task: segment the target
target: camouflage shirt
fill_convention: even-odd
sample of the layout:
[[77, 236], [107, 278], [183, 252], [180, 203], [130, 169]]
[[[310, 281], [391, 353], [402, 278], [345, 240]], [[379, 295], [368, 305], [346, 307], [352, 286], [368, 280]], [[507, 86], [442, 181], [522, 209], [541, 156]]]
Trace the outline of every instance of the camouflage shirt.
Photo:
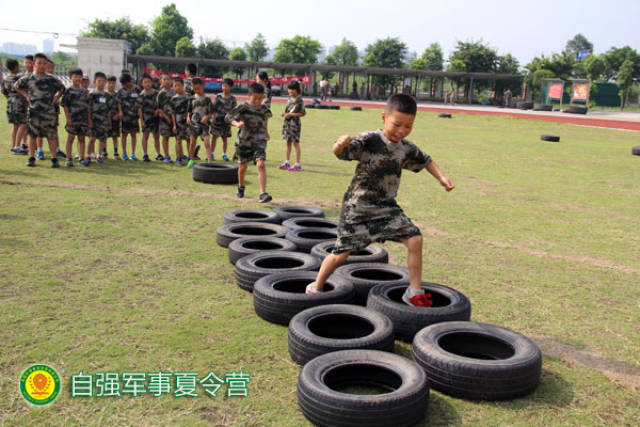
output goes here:
[[249, 145], [262, 142], [266, 143], [267, 135], [267, 120], [272, 117], [271, 109], [265, 103], [255, 107], [246, 102], [235, 107], [231, 112], [226, 115], [225, 120], [229, 123], [234, 120], [244, 122], [244, 127], [239, 130], [238, 137], [238, 145]]
[[162, 88], [157, 94], [156, 102], [157, 108], [161, 109], [169, 118], [171, 118], [172, 112], [171, 105], [171, 101], [172, 97], [177, 93], [172, 89], [166, 90]]
[[70, 87], [66, 89], [61, 100], [61, 106], [68, 109], [71, 121], [75, 125], [84, 125], [88, 126], [89, 122], [88, 123], [89, 116], [88, 114], [90, 101], [89, 94], [86, 89]]
[[208, 96], [204, 96], [200, 97], [196, 96], [190, 99], [189, 110], [191, 114], [191, 121], [192, 125], [195, 123], [199, 125], [208, 126], [208, 124], [202, 124], [201, 121], [202, 119], [213, 111], [213, 105], [210, 98]]
[[111, 128], [111, 118], [118, 113], [117, 109], [117, 105], [112, 95], [107, 92], [99, 92], [96, 89], [89, 94], [92, 122], [94, 127], [102, 127]]
[[123, 115], [122, 120], [124, 122], [130, 123], [133, 122], [137, 122], [139, 118], [138, 114], [141, 107], [141, 100], [139, 95], [135, 88], [129, 89], [123, 87], [117, 92], [116, 97], [121, 107]]
[[192, 84], [193, 77], [189, 77], [184, 80], [184, 90], [185, 94], [189, 97], [193, 97], [195, 94]]
[[21, 95], [15, 91], [14, 87], [15, 83], [24, 75], [21, 72], [16, 74], [10, 74], [6, 77], [2, 83], [2, 92], [7, 98], [7, 111], [23, 111], [26, 113], [28, 107], [28, 103], [26, 99]]
[[232, 94], [228, 97], [223, 96], [222, 94], [218, 94], [215, 99], [213, 103], [213, 108], [215, 115], [215, 122], [221, 125], [225, 123], [225, 116], [230, 112], [237, 106], [237, 102], [236, 98]]
[[52, 74], [45, 74], [40, 76], [34, 73], [30, 73], [22, 76], [14, 85], [14, 89], [21, 89], [26, 93], [30, 101], [30, 106], [29, 110], [32, 117], [56, 116], [56, 108], [53, 104], [54, 97], [59, 92], [63, 92], [65, 88], [61, 81]]
[[190, 98], [185, 94], [181, 96], [177, 94], [171, 98], [170, 107], [172, 112], [175, 116], [176, 126], [186, 126], [186, 120], [190, 102]]
[[140, 102], [142, 110], [143, 119], [145, 122], [152, 121], [156, 118], [155, 113], [157, 109], [157, 99], [158, 91], [153, 89], [148, 93], [144, 90], [139, 93], [140, 98]]
[[431, 161], [431, 157], [423, 152], [414, 144], [404, 139], [397, 143], [390, 142], [380, 130], [359, 134], [337, 157], [343, 160], [357, 160], [358, 164], [353, 178], [344, 196], [342, 209], [347, 222], [359, 222], [380, 219], [388, 216], [398, 207], [395, 198], [399, 187], [402, 169], [418, 172], [425, 168]]
[[[287, 113], [306, 113], [303, 101], [302, 96], [298, 95], [294, 100], [289, 99], [289, 101], [286, 106], [284, 112]], [[286, 117], [283, 121], [287, 124], [300, 127], [300, 117]]]

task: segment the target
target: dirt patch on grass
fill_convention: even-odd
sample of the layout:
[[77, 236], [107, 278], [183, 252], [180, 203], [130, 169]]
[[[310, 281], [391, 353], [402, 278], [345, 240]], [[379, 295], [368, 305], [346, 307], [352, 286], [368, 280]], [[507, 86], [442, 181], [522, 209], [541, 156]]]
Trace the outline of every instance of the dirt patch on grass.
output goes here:
[[532, 338], [539, 346], [542, 352], [547, 356], [572, 363], [576, 363], [601, 372], [615, 383], [636, 390], [640, 390], [640, 367], [621, 361], [605, 357], [588, 348], [582, 349], [576, 347], [550, 338], [538, 336]]
[[226, 422], [226, 415], [221, 415], [215, 412], [208, 408], [200, 408], [199, 412], [202, 419], [208, 422], [213, 426], [219, 427], [222, 426], [226, 426], [230, 425]]

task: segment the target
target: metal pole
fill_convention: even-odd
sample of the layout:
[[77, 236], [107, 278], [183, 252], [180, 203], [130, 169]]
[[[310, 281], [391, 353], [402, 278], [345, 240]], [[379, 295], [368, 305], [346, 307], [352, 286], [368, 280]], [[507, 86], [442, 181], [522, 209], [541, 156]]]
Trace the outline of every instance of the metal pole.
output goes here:
[[472, 104], [473, 82], [473, 77], [471, 77], [470, 80], [469, 90], [468, 97], [468, 103], [471, 104]]

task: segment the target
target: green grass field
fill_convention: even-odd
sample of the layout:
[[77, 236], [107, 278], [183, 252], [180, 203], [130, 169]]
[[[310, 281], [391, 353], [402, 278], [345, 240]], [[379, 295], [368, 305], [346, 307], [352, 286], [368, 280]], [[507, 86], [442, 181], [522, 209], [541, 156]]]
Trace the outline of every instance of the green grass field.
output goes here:
[[[233, 187], [194, 183], [190, 170], [155, 162], [148, 164], [109, 160], [102, 166], [50, 169], [48, 160], [31, 169], [24, 166], [27, 157], [9, 155], [9, 126], [3, 121], [0, 128], [0, 416], [2, 425], [177, 425], [292, 426], [309, 425], [297, 407], [296, 383], [300, 368], [288, 358], [286, 328], [263, 321], [254, 314], [251, 295], [237, 288], [225, 250], [215, 244], [215, 231], [227, 210], [259, 207], [256, 168], [249, 169], [246, 200], [235, 200]], [[454, 287], [467, 295], [472, 303], [472, 320], [502, 325], [535, 338], [545, 353], [541, 385], [531, 396], [509, 402], [472, 402], [433, 392], [423, 425], [637, 425], [640, 415], [640, 202], [640, 158], [631, 155], [631, 147], [639, 144], [637, 133], [506, 118], [457, 115], [451, 120], [438, 119], [436, 113], [419, 113], [411, 139], [433, 157], [458, 186], [448, 194], [425, 172], [404, 174], [398, 202], [425, 233], [424, 279]], [[280, 172], [275, 166], [283, 159], [284, 144], [280, 139], [282, 105], [275, 105], [269, 147], [268, 188], [277, 204], [304, 204], [324, 208], [328, 217], [337, 217], [340, 201], [356, 164], [337, 160], [329, 150], [336, 136], [380, 127], [380, 110], [350, 111], [310, 110], [303, 122], [303, 173]], [[230, 371], [250, 371], [249, 397], [207, 397], [199, 387], [200, 397], [71, 397], [70, 382], [73, 373], [194, 371], [203, 375], [212, 370], [221, 376]], [[62, 378], [62, 393], [46, 408], [30, 407], [18, 391], [20, 373], [35, 362], [52, 365]], [[390, 242], [391, 262], [405, 264], [406, 254], [402, 246]], [[560, 134], [561, 143], [541, 142], [540, 134]], [[398, 342], [397, 353], [410, 356], [410, 345]]]

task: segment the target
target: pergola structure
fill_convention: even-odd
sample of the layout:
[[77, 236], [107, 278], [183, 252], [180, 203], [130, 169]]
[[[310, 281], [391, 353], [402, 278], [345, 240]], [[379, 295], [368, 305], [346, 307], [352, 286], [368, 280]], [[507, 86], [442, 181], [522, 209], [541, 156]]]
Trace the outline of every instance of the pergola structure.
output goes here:
[[[339, 88], [337, 95], [348, 95], [352, 93], [349, 82], [353, 82], [358, 74], [364, 76], [364, 81], [368, 83], [357, 93], [364, 98], [371, 98], [373, 94], [373, 77], [377, 75], [391, 75], [400, 77], [401, 92], [409, 93], [417, 97], [421, 79], [428, 78], [446, 78], [467, 81], [471, 89], [475, 81], [487, 80], [492, 81], [522, 80], [523, 76], [518, 74], [482, 73], [438, 71], [352, 66], [339, 66], [320, 64], [263, 62], [209, 59], [201, 58], [185, 58], [145, 55], [127, 55], [127, 62], [133, 65], [138, 77], [142, 75], [147, 64], [182, 64], [195, 63], [199, 68], [203, 66], [220, 67], [229, 67], [247, 70], [249, 76], [255, 75], [261, 69], [272, 69], [283, 74], [287, 72], [300, 71], [312, 76], [312, 95], [318, 94], [317, 80], [317, 73], [333, 72], [338, 74]], [[472, 103], [472, 90], [468, 90], [468, 102]], [[406, 86], [405, 82], [410, 82]]]

